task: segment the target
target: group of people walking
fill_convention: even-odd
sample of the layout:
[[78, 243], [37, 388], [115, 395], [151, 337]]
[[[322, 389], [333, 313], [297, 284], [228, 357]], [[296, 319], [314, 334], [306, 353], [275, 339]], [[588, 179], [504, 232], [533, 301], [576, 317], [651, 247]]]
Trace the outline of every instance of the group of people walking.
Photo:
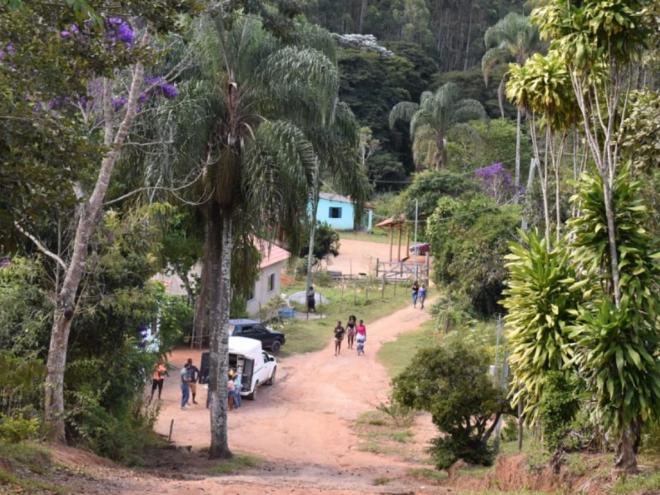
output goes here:
[[412, 288], [412, 295], [413, 307], [417, 307], [417, 303], [420, 302], [420, 309], [424, 309], [424, 303], [426, 299], [427, 295], [427, 290], [424, 284], [420, 286], [417, 281], [414, 281]]
[[342, 321], [337, 321], [337, 325], [334, 329], [334, 346], [335, 356], [339, 356], [341, 351], [341, 345], [345, 335], [347, 338], [348, 349], [353, 349], [356, 343], [357, 356], [365, 355], [364, 349], [366, 341], [366, 327], [363, 320], [359, 320], [358, 324], [355, 315], [350, 315], [345, 329], [342, 325]]

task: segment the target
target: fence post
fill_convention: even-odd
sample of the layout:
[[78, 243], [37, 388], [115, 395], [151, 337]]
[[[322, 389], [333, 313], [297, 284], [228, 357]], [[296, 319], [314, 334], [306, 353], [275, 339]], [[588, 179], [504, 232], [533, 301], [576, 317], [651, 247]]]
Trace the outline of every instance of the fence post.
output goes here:
[[381, 291], [381, 299], [384, 300], [385, 286], [386, 281], [385, 278], [385, 273], [383, 273], [383, 277]]

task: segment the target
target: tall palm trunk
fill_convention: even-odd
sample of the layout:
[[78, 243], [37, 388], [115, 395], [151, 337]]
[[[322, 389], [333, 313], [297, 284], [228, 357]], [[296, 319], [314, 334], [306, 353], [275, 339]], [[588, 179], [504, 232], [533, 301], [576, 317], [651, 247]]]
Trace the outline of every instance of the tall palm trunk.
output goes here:
[[206, 225], [209, 230], [210, 283], [208, 293], [210, 308], [210, 315], [209, 320], [211, 337], [210, 342], [210, 362], [209, 383], [211, 428], [211, 444], [209, 454], [209, 458], [230, 458], [232, 454], [228, 446], [227, 420], [228, 342], [228, 325], [231, 296], [231, 260], [233, 244], [231, 212], [223, 211], [221, 219], [214, 215], [210, 215]]
[[515, 162], [514, 183], [515, 192], [514, 201], [518, 203], [520, 192], [521, 164], [521, 131], [522, 113], [520, 107], [517, 108], [516, 129], [515, 158]]
[[137, 111], [137, 101], [144, 74], [143, 63], [137, 63], [134, 68], [125, 115], [116, 133], [113, 138], [111, 96], [111, 81], [105, 78], [103, 95], [105, 130], [105, 144], [110, 148], [103, 158], [95, 186], [89, 199], [80, 206], [72, 257], [65, 271], [63, 283], [57, 295], [51, 330], [51, 336], [47, 361], [47, 373], [45, 381], [44, 415], [50, 438], [57, 442], [65, 442], [64, 401], [64, 378], [67, 356], [69, 335], [75, 311], [76, 299], [85, 268], [89, 243], [102, 213], [104, 199], [109, 185], [113, 170]]
[[505, 116], [504, 111], [504, 102], [505, 86], [506, 78], [502, 77], [497, 90], [498, 102], [501, 117], [503, 120]]
[[318, 210], [320, 184], [318, 182], [320, 179], [320, 165], [317, 158], [312, 195], [312, 202], [310, 216], [310, 230], [308, 254], [307, 264], [306, 285], [305, 290], [312, 286], [312, 270], [314, 254], [313, 253], [315, 240], [316, 226], [316, 221]]

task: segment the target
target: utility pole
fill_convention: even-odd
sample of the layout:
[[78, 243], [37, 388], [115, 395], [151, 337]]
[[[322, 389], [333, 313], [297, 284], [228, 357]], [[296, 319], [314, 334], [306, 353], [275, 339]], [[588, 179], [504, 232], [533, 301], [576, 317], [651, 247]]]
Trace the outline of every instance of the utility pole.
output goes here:
[[414, 235], [414, 244], [417, 244], [417, 240], [418, 220], [418, 199], [415, 199], [415, 216]]

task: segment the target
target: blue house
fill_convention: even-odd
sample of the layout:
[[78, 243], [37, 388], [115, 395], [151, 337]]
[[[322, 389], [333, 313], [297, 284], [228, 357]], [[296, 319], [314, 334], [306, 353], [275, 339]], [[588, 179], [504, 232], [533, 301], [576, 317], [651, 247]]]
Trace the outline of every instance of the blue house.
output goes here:
[[[355, 230], [356, 226], [354, 221], [355, 211], [354, 206], [350, 198], [338, 194], [321, 192], [319, 195], [319, 202], [317, 212], [317, 221], [326, 223], [337, 230]], [[368, 231], [372, 231], [373, 214], [373, 210], [367, 207], [366, 212], [366, 227]]]

